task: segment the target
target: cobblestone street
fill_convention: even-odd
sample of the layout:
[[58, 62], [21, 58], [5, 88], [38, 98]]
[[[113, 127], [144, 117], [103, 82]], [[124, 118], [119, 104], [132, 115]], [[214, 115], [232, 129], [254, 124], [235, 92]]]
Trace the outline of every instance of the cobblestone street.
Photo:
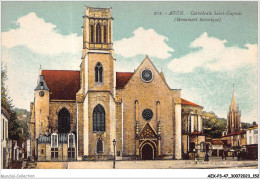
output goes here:
[[[116, 169], [237, 169], [241, 168], [246, 169], [258, 169], [258, 161], [238, 161], [234, 159], [230, 158], [224, 161], [220, 158], [216, 158], [209, 161], [200, 160], [196, 162], [193, 160], [160, 160], [148, 161], [150, 160], [142, 161], [141, 160], [135, 161], [116, 161]], [[37, 169], [113, 169], [113, 161], [80, 161], [78, 162], [37, 162]]]

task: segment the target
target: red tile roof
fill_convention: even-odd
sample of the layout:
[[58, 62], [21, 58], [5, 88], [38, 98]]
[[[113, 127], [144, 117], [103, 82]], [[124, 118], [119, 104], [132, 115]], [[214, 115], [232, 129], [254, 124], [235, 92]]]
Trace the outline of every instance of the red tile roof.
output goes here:
[[[237, 135], [245, 134], [246, 132], [247, 131], [239, 130], [241, 131], [237, 131], [232, 133], [227, 134], [226, 136], [230, 136]], [[225, 136], [224, 135], [224, 137], [225, 137]]]
[[130, 72], [116, 72], [116, 89], [120, 89], [124, 88], [124, 87], [127, 83], [134, 73]]
[[211, 144], [214, 145], [223, 145], [224, 143], [220, 140], [211, 140]]
[[195, 131], [191, 134], [194, 135], [198, 135], [202, 134], [202, 133], [198, 131]]
[[186, 100], [182, 98], [181, 99], [181, 104], [183, 105], [187, 105], [198, 106], [200, 106], [196, 104]]
[[76, 94], [80, 88], [80, 71], [76, 71], [56, 70], [42, 70], [42, 74], [47, 85], [50, 90], [50, 99], [53, 100], [76, 100]]

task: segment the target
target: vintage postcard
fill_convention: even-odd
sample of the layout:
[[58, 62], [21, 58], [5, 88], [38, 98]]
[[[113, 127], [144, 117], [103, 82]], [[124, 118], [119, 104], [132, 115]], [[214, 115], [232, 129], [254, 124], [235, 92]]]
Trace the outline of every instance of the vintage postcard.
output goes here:
[[[259, 178], [258, 165], [258, 1], [192, 1], [111, 1], [43, 1], [1, 1], [1, 178], [12, 178], [71, 177], [75, 178], [102, 177], [116, 177], [225, 178]], [[119, 169], [169, 169], [167, 170], [143, 170], [125, 171]], [[37, 169], [87, 169], [83, 170], [41, 170]], [[88, 169], [102, 169], [99, 173]]]

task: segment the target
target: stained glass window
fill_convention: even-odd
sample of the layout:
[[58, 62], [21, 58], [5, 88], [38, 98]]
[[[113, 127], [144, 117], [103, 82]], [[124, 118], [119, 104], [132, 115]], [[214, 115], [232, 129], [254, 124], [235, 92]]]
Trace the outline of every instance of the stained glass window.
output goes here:
[[98, 105], [94, 108], [93, 115], [93, 130], [94, 132], [105, 131], [105, 111], [103, 107], [100, 104]]
[[146, 82], [150, 82], [153, 78], [153, 74], [152, 74], [151, 70], [145, 69], [147, 70], [144, 70], [142, 71], [141, 76], [142, 80]]
[[149, 120], [151, 120], [153, 116], [153, 113], [151, 109], [145, 109], [142, 114], [143, 118], [148, 121]]

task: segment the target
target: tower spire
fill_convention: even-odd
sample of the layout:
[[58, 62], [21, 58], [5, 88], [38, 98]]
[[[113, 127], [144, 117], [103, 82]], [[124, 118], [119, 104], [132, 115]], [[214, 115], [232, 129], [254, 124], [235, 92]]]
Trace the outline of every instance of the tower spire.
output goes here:
[[235, 92], [234, 83], [233, 84], [233, 88], [232, 99], [231, 106], [231, 110], [234, 109], [232, 110], [237, 110], [237, 108], [235, 96]]

